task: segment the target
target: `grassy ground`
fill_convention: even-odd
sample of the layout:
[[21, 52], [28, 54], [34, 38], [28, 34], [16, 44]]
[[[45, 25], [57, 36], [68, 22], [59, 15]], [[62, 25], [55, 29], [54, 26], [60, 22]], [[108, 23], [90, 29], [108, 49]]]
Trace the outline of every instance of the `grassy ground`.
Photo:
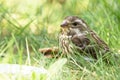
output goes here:
[[60, 27], [59, 26], [61, 22], [64, 18], [66, 16], [72, 15], [76, 15], [80, 17], [85, 20], [90, 27], [110, 46], [111, 50], [113, 50], [113, 53], [120, 53], [120, 9], [119, 11], [120, 5], [120, 0], [1, 0], [0, 3], [0, 55], [4, 55], [4, 57], [0, 56], [0, 63], [20, 64], [36, 66], [42, 66], [46, 68], [46, 69], [53, 68], [53, 69], [57, 67], [61, 66], [59, 71], [57, 70], [55, 71], [56, 75], [55, 74], [52, 76], [52, 80], [119, 80], [120, 78], [120, 63], [113, 59], [110, 59], [112, 63], [111, 65], [105, 64], [102, 60], [102, 58], [98, 59], [97, 62], [90, 63], [81, 58], [81, 55], [74, 56], [71, 61], [68, 58], [68, 62], [64, 65], [62, 67], [60, 62], [57, 66], [53, 63], [58, 60], [54, 59], [50, 59], [46, 58], [41, 54], [38, 51], [39, 48], [58, 46], [58, 37]]

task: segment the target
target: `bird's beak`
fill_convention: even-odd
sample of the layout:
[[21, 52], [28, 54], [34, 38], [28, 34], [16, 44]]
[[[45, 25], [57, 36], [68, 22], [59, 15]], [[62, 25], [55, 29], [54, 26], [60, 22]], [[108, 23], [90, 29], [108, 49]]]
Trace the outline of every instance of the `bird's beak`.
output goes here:
[[68, 27], [69, 23], [69, 21], [65, 20], [60, 24], [62, 25], [59, 25], [63, 28]]

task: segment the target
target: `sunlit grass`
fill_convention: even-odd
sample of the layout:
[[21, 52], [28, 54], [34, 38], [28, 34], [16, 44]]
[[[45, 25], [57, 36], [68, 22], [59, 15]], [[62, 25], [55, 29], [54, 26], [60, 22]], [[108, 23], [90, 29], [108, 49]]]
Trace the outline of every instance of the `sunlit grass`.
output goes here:
[[[80, 0], [82, 1], [76, 0], [1, 0], [0, 3], [0, 57], [0, 62], [3, 63], [18, 64], [22, 65], [40, 66], [44, 67], [48, 70], [50, 70], [52, 75], [52, 70], [55, 70], [53, 69], [57, 67], [60, 69], [56, 69], [53, 73], [53, 75], [55, 71], [55, 76], [51, 78], [54, 80], [82, 80], [86, 79], [87, 80], [91, 79], [96, 80], [116, 80], [120, 78], [119, 65], [120, 65], [118, 61], [117, 61], [111, 57], [110, 59], [112, 64], [110, 65], [106, 64], [100, 57], [96, 62], [89, 62], [85, 61], [82, 55], [78, 54], [71, 56], [73, 57], [68, 58], [67, 63], [66, 65], [62, 65], [66, 60], [64, 60], [62, 64], [58, 62], [57, 66], [53, 64], [58, 60], [54, 58], [50, 59], [49, 59], [39, 52], [38, 51], [39, 48], [58, 46], [58, 35], [60, 30], [60, 26], [59, 28], [61, 22], [64, 18], [66, 16], [72, 15], [76, 15], [80, 17], [86, 21], [89, 27], [95, 31], [110, 47], [113, 52], [114, 53], [118, 53], [120, 50], [120, 9], [119, 11], [120, 5], [120, 1], [111, 0], [111, 1], [107, 0], [103, 1], [104, 0], [97, 1], [99, 0]], [[33, 74], [32, 80], [33, 79], [34, 80], [35, 75]], [[25, 80], [24, 76], [21, 79]]]

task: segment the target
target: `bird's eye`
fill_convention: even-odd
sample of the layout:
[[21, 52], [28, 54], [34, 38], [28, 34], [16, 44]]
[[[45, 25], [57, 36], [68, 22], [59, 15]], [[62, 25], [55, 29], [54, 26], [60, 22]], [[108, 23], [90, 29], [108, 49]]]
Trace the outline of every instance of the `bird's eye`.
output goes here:
[[78, 24], [79, 23], [76, 22], [72, 23], [72, 25], [77, 26]]

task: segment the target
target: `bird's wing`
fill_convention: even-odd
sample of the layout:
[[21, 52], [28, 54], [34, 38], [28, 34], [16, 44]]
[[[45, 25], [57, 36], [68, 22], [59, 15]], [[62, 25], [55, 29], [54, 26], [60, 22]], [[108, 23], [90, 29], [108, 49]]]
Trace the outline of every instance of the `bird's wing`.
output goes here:
[[73, 44], [77, 45], [75, 46], [82, 48], [80, 49], [85, 49], [86, 46], [90, 44], [90, 42], [89, 38], [88, 38], [84, 35], [78, 36], [76, 35], [72, 37], [72, 40]]
[[98, 45], [104, 48], [105, 52], [109, 51], [109, 47], [108, 46], [104, 41], [99, 38], [101, 37], [98, 37], [96, 33], [94, 31], [90, 31], [90, 34], [94, 40], [95, 40]]

